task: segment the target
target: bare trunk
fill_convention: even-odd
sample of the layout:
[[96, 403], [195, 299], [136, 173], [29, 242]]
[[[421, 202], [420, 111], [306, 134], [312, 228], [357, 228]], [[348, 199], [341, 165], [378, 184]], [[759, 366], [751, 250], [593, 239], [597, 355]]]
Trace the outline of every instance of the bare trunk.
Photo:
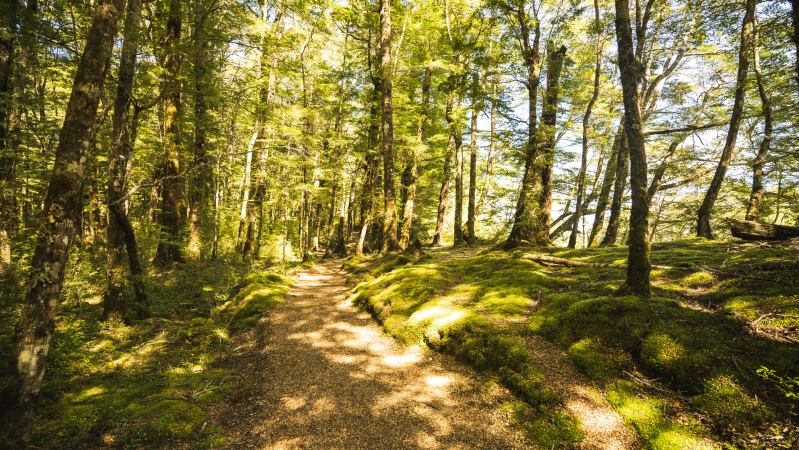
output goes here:
[[479, 112], [476, 93], [477, 89], [477, 74], [473, 73], [473, 86], [474, 92], [472, 102], [470, 155], [469, 178], [468, 204], [467, 217], [467, 243], [474, 246], [476, 242], [475, 229], [476, 188], [477, 142], [477, 120]]
[[754, 68], [758, 85], [758, 90], [762, 106], [764, 117], [764, 134], [757, 154], [752, 166], [753, 168], [753, 179], [751, 193], [745, 219], [751, 221], [755, 221], [759, 218], [760, 210], [760, 205], [763, 194], [763, 167], [765, 159], [770, 149], [770, 144], [772, 139], [773, 121], [773, 113], [771, 104], [771, 100], [767, 92], [761, 69], [759, 50], [759, 41], [760, 33], [758, 21], [753, 16], [753, 32]]
[[206, 145], [207, 126], [210, 119], [207, 112], [206, 96], [210, 83], [207, 64], [207, 47], [208, 43], [205, 22], [208, 18], [206, 8], [203, 0], [196, 0], [194, 16], [195, 52], [194, 58], [195, 96], [195, 127], [194, 164], [196, 168], [191, 180], [188, 253], [189, 257], [196, 261], [201, 259], [203, 218], [206, 200], [206, 191], [210, 176]]
[[618, 238], [618, 231], [621, 220], [621, 216], [630, 164], [630, 153], [627, 133], [625, 132], [621, 137], [619, 151], [617, 152], [616, 171], [613, 196], [611, 205], [610, 216], [606, 233], [600, 245], [610, 245], [615, 244]]
[[[451, 172], [451, 167], [454, 139], [453, 132], [450, 135], [447, 146], [447, 152], [445, 156], [443, 172], [442, 184], [439, 196], [435, 234], [432, 242], [432, 246], [437, 246], [442, 245], [443, 237], [442, 235], [447, 203], [448, 194]], [[448, 122], [452, 122], [452, 111], [454, 104], [454, 92], [450, 88], [447, 99], [445, 114]]]
[[594, 79], [594, 84], [592, 96], [587, 106], [583, 117], [582, 132], [582, 153], [580, 169], [578, 175], [574, 217], [573, 226], [568, 244], [568, 248], [575, 248], [579, 231], [580, 218], [582, 217], [583, 205], [583, 197], [585, 189], [585, 181], [589, 148], [589, 122], [593, 108], [599, 96], [600, 80], [602, 55], [604, 40], [604, 35], [601, 26], [599, 7], [598, 0], [594, 0], [595, 20], [595, 26], [598, 31], [596, 47]]
[[6, 447], [23, 447], [30, 439], [33, 426], [34, 410], [41, 389], [50, 342], [55, 329], [55, 315], [59, 305], [68, 255], [75, 233], [81, 208], [85, 164], [88, 148], [86, 144], [91, 138], [102, 88], [125, 3], [124, 0], [111, 1], [101, 0], [96, 7], [92, 23], [76, 73], [70, 98], [65, 111], [65, 118], [59, 136], [54, 166], [44, 203], [44, 213], [40, 220], [38, 235], [33, 254], [29, 282], [21, 317], [16, 329], [10, 353], [6, 383], [0, 395], [0, 443]]

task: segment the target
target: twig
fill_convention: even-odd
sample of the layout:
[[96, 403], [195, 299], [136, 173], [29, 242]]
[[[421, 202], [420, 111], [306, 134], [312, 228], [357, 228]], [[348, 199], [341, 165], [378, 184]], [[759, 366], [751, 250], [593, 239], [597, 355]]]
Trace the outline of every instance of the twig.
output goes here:
[[765, 314], [759, 317], [758, 319], [751, 323], [752, 326], [756, 326], [757, 322], [758, 323], [765, 318], [770, 317], [777, 317], [790, 318], [799, 319], [799, 316], [794, 315], [790, 315], [778, 314], [768, 313], [770, 314]]

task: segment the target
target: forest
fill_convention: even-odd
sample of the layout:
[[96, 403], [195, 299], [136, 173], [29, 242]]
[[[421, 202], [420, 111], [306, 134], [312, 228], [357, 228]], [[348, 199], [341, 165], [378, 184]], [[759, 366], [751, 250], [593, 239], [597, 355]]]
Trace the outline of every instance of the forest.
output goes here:
[[[149, 421], [163, 403], [176, 418], [226, 399], [235, 336], [245, 336], [293, 283], [288, 277], [330, 258], [344, 258], [354, 302], [377, 317], [389, 335], [463, 357], [478, 369], [496, 370], [502, 385], [540, 412], [553, 403], [529, 393], [527, 365], [474, 356], [467, 332], [482, 336], [481, 352], [492, 355], [515, 351], [492, 340], [493, 332], [521, 339], [531, 332], [565, 351], [586, 375], [601, 384], [641, 369], [702, 418], [698, 434], [722, 448], [777, 448], [799, 444], [799, 5], [796, 0], [0, 0], [0, 445], [11, 448], [137, 448], [196, 439], [189, 447], [225, 446], [210, 417], [180, 429]], [[499, 292], [485, 313], [529, 318], [528, 329], [517, 336], [478, 318], [480, 295], [461, 328], [412, 329], [415, 296], [429, 302], [458, 287], [443, 272]], [[674, 345], [646, 334], [642, 324], [635, 344], [617, 342], [618, 325], [673, 322]], [[187, 406], [164, 393], [175, 381], [160, 375], [164, 360], [196, 401]], [[647, 448], [670, 448], [635, 419], [624, 416]], [[612, 317], [613, 330], [584, 336], [592, 327], [573, 314]], [[714, 351], [691, 347], [683, 338], [693, 334], [718, 344]], [[734, 330], [752, 341], [737, 347], [715, 341]], [[636, 391], [617, 383], [607, 398], [636, 398]], [[696, 357], [663, 361], [652, 354], [690, 352]], [[577, 441], [557, 432], [541, 448]], [[87, 392], [102, 388], [105, 403], [87, 403]], [[161, 389], [135, 412], [124, 408]], [[136, 373], [162, 376], [144, 386]], [[607, 305], [589, 307], [580, 302], [604, 298]], [[719, 405], [742, 404], [727, 415]]]

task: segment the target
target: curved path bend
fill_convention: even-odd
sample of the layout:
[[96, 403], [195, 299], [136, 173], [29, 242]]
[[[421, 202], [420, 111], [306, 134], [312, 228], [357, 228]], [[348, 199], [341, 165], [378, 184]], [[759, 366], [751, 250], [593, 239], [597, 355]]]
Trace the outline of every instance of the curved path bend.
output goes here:
[[243, 380], [226, 407], [219, 410], [216, 422], [225, 427], [229, 439], [226, 448], [299, 449], [511, 449], [531, 448], [519, 431], [509, 427], [507, 414], [501, 412], [501, 404], [513, 400], [504, 389], [485, 387], [472, 371], [448, 357], [413, 346], [404, 346], [384, 334], [372, 318], [355, 307], [346, 298], [346, 275], [340, 270], [341, 260], [329, 260], [297, 275], [285, 302], [273, 308], [250, 335], [239, 338], [236, 359]]

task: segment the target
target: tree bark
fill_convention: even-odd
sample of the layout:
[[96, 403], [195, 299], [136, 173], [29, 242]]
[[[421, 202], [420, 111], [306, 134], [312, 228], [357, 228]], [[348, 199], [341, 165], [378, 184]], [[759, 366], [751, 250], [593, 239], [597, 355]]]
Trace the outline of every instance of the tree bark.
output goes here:
[[163, 45], [165, 56], [164, 64], [165, 76], [164, 89], [168, 91], [164, 97], [164, 151], [162, 165], [164, 180], [161, 187], [161, 235], [157, 249], [155, 260], [159, 265], [168, 266], [183, 259], [180, 250], [181, 206], [183, 202], [182, 187], [182, 179], [178, 177], [181, 145], [181, 95], [178, 79], [180, 68], [179, 42], [181, 37], [182, 17], [182, 0], [170, 0], [168, 18]]
[[537, 92], [539, 83], [540, 61], [539, 47], [540, 39], [540, 28], [539, 21], [535, 20], [534, 41], [530, 44], [530, 32], [523, 3], [515, 10], [521, 33], [522, 54], [527, 72], [527, 78], [526, 85], [528, 93], [528, 133], [525, 151], [525, 167], [522, 182], [511, 231], [505, 245], [506, 249], [518, 247], [525, 241], [536, 243], [539, 215], [536, 201], [540, 192], [540, 181], [536, 159], [538, 155], [537, 122]]
[[129, 303], [125, 293], [128, 280], [125, 264], [126, 247], [131, 249], [126, 253], [136, 296], [135, 315], [140, 318], [148, 315], [148, 303], [141, 278], [143, 275], [138, 256], [138, 250], [134, 232], [121, 199], [125, 193], [132, 159], [133, 147], [129, 124], [129, 119], [141, 21], [142, 0], [130, 0], [127, 6], [125, 28], [118, 75], [118, 87], [114, 107], [112, 141], [109, 153], [107, 194], [108, 212], [106, 233], [107, 244], [106, 290], [103, 302], [103, 320], [115, 319], [129, 322], [131, 318]]
[[726, 174], [727, 169], [731, 161], [743, 113], [745, 94], [745, 86], [749, 65], [749, 53], [752, 25], [754, 18], [755, 0], [746, 0], [746, 10], [742, 25], [739, 53], [739, 63], [733, 108], [726, 140], [719, 163], [707, 192], [697, 214], [697, 236], [712, 239], [712, 231], [710, 223], [710, 216]]
[[567, 49], [562, 45], [557, 51], [551, 41], [547, 44], [547, 88], [542, 111], [542, 142], [540, 153], [542, 157], [541, 178], [541, 195], [539, 201], [540, 216], [539, 221], [539, 226], [536, 230], [536, 240], [539, 245], [548, 245], [551, 220], [552, 192], [552, 180], [554, 160], [555, 134], [558, 106], [558, 96], [560, 89], [560, 77]]
[[764, 118], [764, 134], [757, 154], [753, 163], [753, 179], [750, 198], [746, 214], [745, 219], [751, 221], [755, 221], [759, 218], [760, 212], [760, 206], [763, 194], [763, 166], [767, 155], [770, 149], [770, 144], [772, 139], [773, 123], [773, 113], [771, 104], [771, 100], [767, 92], [761, 69], [759, 50], [759, 40], [760, 34], [757, 20], [753, 15], [753, 52], [754, 66], [758, 87], [758, 91], [762, 106]]
[[430, 68], [425, 68], [422, 84], [421, 93], [422, 95], [420, 116], [417, 127], [417, 145], [413, 147], [409, 175], [404, 202], [403, 220], [401, 228], [399, 243], [399, 247], [403, 249], [407, 247], [410, 241], [410, 236], [414, 214], [414, 207], [417, 188], [419, 156], [425, 145], [425, 128], [428, 120], [431, 82], [432, 74]]
[[623, 132], [623, 122], [615, 135], [608, 160], [599, 194], [597, 198], [597, 205], [595, 210], [593, 223], [589, 238], [586, 245], [590, 247], [595, 245], [599, 235], [604, 227], [604, 218], [610, 196], [610, 191], [614, 184], [616, 175], [616, 164], [621, 144]]
[[621, 220], [622, 209], [630, 165], [630, 154], [628, 134], [626, 132], [622, 135], [619, 150], [617, 153], [616, 170], [616, 174], [614, 184], [614, 189], [607, 229], [606, 233], [600, 245], [610, 245], [615, 244], [618, 238], [618, 231]]
[[206, 144], [207, 127], [210, 120], [207, 110], [206, 94], [210, 85], [207, 50], [208, 42], [206, 24], [210, 13], [207, 9], [203, 0], [197, 0], [195, 4], [194, 18], [195, 52], [194, 59], [195, 109], [195, 121], [194, 164], [196, 168], [191, 181], [189, 228], [188, 255], [191, 259], [197, 261], [201, 258], [202, 248], [202, 241], [203, 219], [207, 196], [206, 192], [210, 177]]
[[[640, 59], [640, 51], [636, 54], [633, 49], [628, 0], [615, 0], [616, 24], [619, 61], [624, 103], [624, 126], [630, 158], [631, 172], [632, 204], [630, 217], [628, 263], [626, 280], [624, 288], [634, 295], [647, 297], [651, 295], [650, 284], [650, 274], [651, 268], [649, 242], [647, 238], [648, 230], [647, 165], [644, 141], [641, 129], [641, 113], [639, 102], [638, 83], [642, 75], [642, 67]], [[642, 46], [646, 27], [646, 17], [638, 31], [638, 43]]]
[[470, 151], [469, 182], [468, 200], [467, 221], [467, 243], [472, 246], [476, 244], [475, 228], [476, 188], [477, 154], [477, 125], [479, 110], [477, 96], [478, 82], [476, 71], [473, 75], [473, 87], [471, 119], [471, 128], [470, 132], [471, 136]]
[[596, 54], [595, 59], [594, 84], [592, 96], [587, 106], [583, 117], [582, 132], [582, 153], [580, 171], [579, 169], [577, 184], [577, 193], [575, 203], [574, 221], [572, 230], [568, 244], [568, 248], [575, 248], [576, 244], [577, 236], [579, 232], [579, 218], [582, 217], [583, 201], [583, 197], [585, 189], [585, 181], [589, 148], [589, 122], [593, 108], [598, 98], [599, 94], [602, 54], [604, 41], [604, 36], [600, 16], [598, 0], [594, 0], [595, 20], [595, 25], [597, 32]]
[[[35, 38], [34, 29], [38, 20], [38, 0], [27, 0], [25, 9], [18, 10], [17, 1], [7, 0], [2, 3], [0, 14], [4, 15], [0, 41], [0, 118], [0, 276], [8, 274], [12, 267], [12, 255], [11, 240], [15, 230], [16, 191], [15, 193], [17, 160], [21, 156], [22, 120], [26, 103], [26, 94], [30, 71], [30, 67], [35, 61], [36, 54], [34, 50]], [[13, 43], [16, 43], [17, 53], [14, 59]], [[15, 33], [17, 19], [20, 23], [19, 31]]]
[[39, 395], [52, 336], [55, 330], [55, 315], [59, 305], [68, 255], [75, 233], [81, 208], [85, 163], [101, 94], [120, 20], [125, 4], [124, 0], [101, 0], [96, 7], [93, 19], [76, 73], [70, 98], [65, 111], [65, 119], [59, 135], [54, 166], [48, 187], [31, 264], [31, 271], [21, 317], [16, 329], [10, 354], [6, 383], [0, 395], [0, 444], [6, 448], [21, 447], [30, 440], [33, 426], [34, 411]]
[[390, 0], [381, 0], [379, 13], [381, 30], [380, 43], [380, 67], [382, 102], [382, 140], [381, 144], [384, 168], [384, 196], [385, 214], [383, 246], [383, 252], [391, 252], [398, 249], [397, 228], [397, 213], [394, 178], [393, 105], [392, 94], [393, 84], [392, 80], [391, 47], [391, 32]]
[[[444, 161], [442, 184], [440, 191], [437, 212], [436, 228], [432, 243], [432, 246], [438, 246], [443, 244], [443, 228], [448, 196], [451, 173], [451, 166], [454, 143], [454, 133], [450, 132], [450, 134], [447, 145], [447, 149]], [[449, 125], [453, 122], [452, 113], [454, 105], [454, 91], [450, 85], [445, 110], [445, 117]]]

